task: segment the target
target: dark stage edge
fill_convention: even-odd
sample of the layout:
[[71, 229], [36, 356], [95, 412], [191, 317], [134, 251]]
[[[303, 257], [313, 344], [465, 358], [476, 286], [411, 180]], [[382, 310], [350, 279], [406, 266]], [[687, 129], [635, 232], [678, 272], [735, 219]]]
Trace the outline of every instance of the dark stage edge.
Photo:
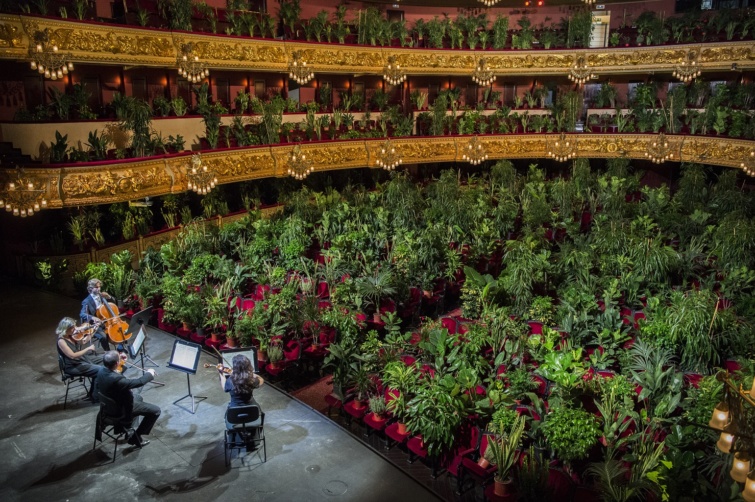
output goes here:
[[[55, 348], [55, 327], [63, 316], [77, 317], [80, 303], [69, 298], [0, 280], [0, 318], [4, 320], [0, 344], [0, 501], [23, 501], [239, 500], [250, 501], [437, 501], [438, 496], [324, 416], [268, 384], [254, 393], [266, 414], [267, 462], [263, 464], [254, 452], [225, 468], [223, 453], [223, 419], [228, 397], [220, 388], [215, 370], [201, 370], [191, 378], [192, 393], [208, 398], [197, 403], [195, 415], [172, 403], [186, 393], [186, 375], [165, 367], [175, 338], [150, 327], [146, 346], [149, 354], [161, 367], [156, 369], [165, 388], [147, 384], [142, 393], [144, 400], [161, 406], [162, 414], [150, 437], [151, 443], [141, 450], [120, 444], [115, 462], [111, 463], [112, 441], [92, 449], [95, 418], [98, 408], [82, 398], [81, 390], [72, 390], [66, 410], [62, 409], [65, 386], [61, 383]], [[199, 364], [216, 362], [210, 355], [203, 354]], [[140, 371], [129, 369], [126, 376], [137, 377]]]

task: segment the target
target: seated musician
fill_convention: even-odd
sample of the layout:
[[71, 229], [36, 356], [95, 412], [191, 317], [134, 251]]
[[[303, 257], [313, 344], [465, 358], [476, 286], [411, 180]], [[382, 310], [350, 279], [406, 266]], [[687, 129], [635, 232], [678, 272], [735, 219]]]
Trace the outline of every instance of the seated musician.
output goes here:
[[[262, 377], [254, 374], [251, 361], [245, 355], [239, 354], [232, 359], [232, 372], [228, 377], [223, 370], [219, 367], [220, 383], [225, 392], [230, 393], [230, 401], [228, 407], [242, 406], [250, 404], [260, 405], [253, 399], [253, 390], [263, 385], [264, 381]], [[233, 429], [233, 425], [226, 421], [227, 429]]]
[[[104, 300], [108, 300], [113, 298], [107, 293], [101, 291], [102, 285], [102, 281], [96, 278], [92, 278], [88, 281], [87, 288], [89, 294], [82, 302], [82, 308], [80, 314], [81, 322], [85, 323], [96, 324], [104, 320], [97, 316], [98, 308], [102, 306]], [[94, 332], [94, 337], [98, 339], [103, 350], [109, 351], [110, 347], [107, 335], [100, 327]]]
[[102, 357], [93, 355], [94, 347], [91, 343], [91, 334], [85, 335], [78, 340], [73, 337], [80, 333], [77, 329], [75, 318], [65, 317], [59, 322], [56, 332], [58, 337], [56, 346], [58, 354], [62, 357], [64, 365], [64, 372], [71, 376], [85, 376], [91, 378], [92, 382], [88, 396], [97, 402], [98, 398], [96, 390], [97, 376], [101, 367]]
[[117, 409], [106, 410], [107, 414], [113, 416], [123, 416], [122, 426], [130, 428], [134, 418], [139, 416], [143, 417], [137, 429], [128, 439], [128, 443], [140, 448], [150, 443], [141, 437], [150, 433], [161, 412], [160, 408], [156, 405], [144, 402], [140, 395], [133, 396], [132, 389], [141, 387], [155, 378], [156, 373], [152, 369], [146, 370], [139, 379], [130, 379], [123, 376], [119, 370], [122, 365], [121, 361], [125, 359], [125, 354], [120, 354], [116, 351], [107, 351], [103, 357], [103, 367], [100, 371], [98, 377], [99, 392], [104, 396], [109, 398], [116, 403]]

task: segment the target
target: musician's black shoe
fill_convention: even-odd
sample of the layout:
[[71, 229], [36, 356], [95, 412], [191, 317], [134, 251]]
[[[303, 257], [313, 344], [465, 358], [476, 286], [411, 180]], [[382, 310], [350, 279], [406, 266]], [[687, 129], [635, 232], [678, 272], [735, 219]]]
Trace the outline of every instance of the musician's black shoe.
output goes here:
[[142, 448], [150, 443], [150, 441], [142, 438], [137, 434], [135, 433], [131, 435], [127, 441], [127, 443], [134, 446], [138, 448]]

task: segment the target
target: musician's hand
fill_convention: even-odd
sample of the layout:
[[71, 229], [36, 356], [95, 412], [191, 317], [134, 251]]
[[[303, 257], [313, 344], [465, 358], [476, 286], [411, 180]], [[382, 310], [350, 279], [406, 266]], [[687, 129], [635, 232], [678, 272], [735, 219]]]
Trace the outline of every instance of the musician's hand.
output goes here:
[[102, 322], [102, 320], [95, 316], [90, 316], [90, 322], [92, 322], [96, 324], [98, 324]]
[[147, 370], [146, 371], [146, 372], [151, 374], [154, 378], [157, 374], [153, 369], [149, 369]]
[[112, 299], [111, 295], [110, 295], [106, 292], [101, 292], [101, 296], [102, 296], [107, 299]]
[[89, 345], [89, 346], [85, 348], [85, 350], [88, 354], [88, 352], [93, 352], [95, 351], [95, 347], [93, 345]]

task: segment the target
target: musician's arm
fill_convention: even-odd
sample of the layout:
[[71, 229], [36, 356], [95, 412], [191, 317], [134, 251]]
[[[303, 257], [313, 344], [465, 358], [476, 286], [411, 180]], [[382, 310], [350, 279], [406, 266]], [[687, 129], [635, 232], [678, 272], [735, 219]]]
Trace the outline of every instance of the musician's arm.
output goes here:
[[220, 381], [221, 388], [225, 391], [226, 391], [226, 384], [227, 376], [223, 371], [219, 370], [218, 372]]
[[95, 349], [90, 345], [86, 347], [79, 351], [75, 352], [60, 338], [58, 341], [58, 346], [65, 356], [71, 359], [79, 359], [85, 355], [89, 352]]

